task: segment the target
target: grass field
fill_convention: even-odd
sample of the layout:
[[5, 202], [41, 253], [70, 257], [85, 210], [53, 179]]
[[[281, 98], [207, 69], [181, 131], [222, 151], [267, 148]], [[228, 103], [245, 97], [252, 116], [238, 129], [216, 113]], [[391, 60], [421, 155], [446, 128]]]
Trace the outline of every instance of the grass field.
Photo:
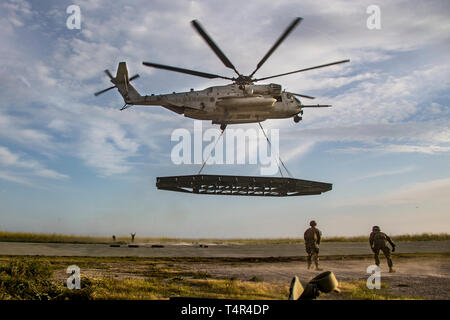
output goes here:
[[[233, 277], [225, 278], [214, 278], [206, 272], [198, 272], [194, 267], [200, 263], [204, 264], [221, 265], [225, 263], [234, 265], [239, 264], [247, 265], [251, 262], [244, 259], [218, 258], [146, 258], [128, 257], [124, 258], [108, 257], [104, 258], [90, 257], [30, 257], [0, 256], [0, 300], [61, 300], [84, 299], [131, 299], [135, 300], [144, 299], [167, 299], [171, 297], [186, 297], [248, 299], [271, 299], [286, 300], [289, 292], [289, 282], [267, 282], [256, 276], [250, 277], [246, 280], [240, 280]], [[375, 291], [367, 289], [365, 281], [357, 280], [340, 282], [341, 293], [322, 294], [321, 297], [327, 299], [362, 299], [369, 300], [412, 299], [412, 297], [391, 293], [385, 284], [380, 290]], [[68, 266], [74, 264], [81, 268], [82, 289], [78, 290], [70, 290], [66, 288], [65, 282], [68, 275], [64, 272]], [[433, 254], [426, 257], [448, 257], [448, 254], [440, 255]], [[91, 271], [84, 274], [84, 270]]]
[[[51, 243], [79, 243], [88, 244], [90, 243], [103, 244], [112, 242], [112, 238], [106, 237], [100, 237], [56, 234], [24, 233], [16, 232], [0, 231], [0, 242], [28, 242]], [[141, 243], [189, 243], [240, 244], [294, 244], [303, 243], [303, 239], [299, 238], [255, 239], [213, 239], [201, 238], [197, 239], [185, 238], [144, 238], [136, 237], [135, 241]], [[450, 234], [444, 233], [437, 234], [427, 233], [402, 235], [392, 236], [393, 241], [446, 241], [450, 240]], [[354, 237], [335, 237], [323, 238], [322, 242], [364, 242], [368, 240], [368, 236], [356, 236]], [[130, 236], [119, 236], [116, 240], [117, 243], [124, 244], [130, 242]]]

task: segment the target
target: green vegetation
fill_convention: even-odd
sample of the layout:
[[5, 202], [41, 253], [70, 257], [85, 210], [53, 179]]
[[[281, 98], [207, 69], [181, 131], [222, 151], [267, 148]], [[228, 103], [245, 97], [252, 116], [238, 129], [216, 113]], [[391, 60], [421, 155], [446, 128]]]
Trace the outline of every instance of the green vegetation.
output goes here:
[[[106, 237], [81, 236], [73, 235], [51, 234], [27, 233], [0, 231], [0, 242], [18, 242], [63, 243], [86, 244], [107, 244], [112, 243], [112, 238]], [[299, 238], [257, 239], [209, 239], [205, 238], [201, 239], [171, 238], [148, 238], [150, 237], [141, 238], [138, 236], [135, 242], [142, 243], [179, 243], [198, 244], [202, 243], [217, 244], [255, 245], [266, 244], [299, 244], [303, 243], [303, 239]], [[402, 235], [392, 236], [393, 241], [446, 241], [450, 240], [450, 234], [444, 233], [437, 234], [427, 233], [422, 234]], [[357, 236], [355, 237], [335, 237], [323, 238], [322, 242], [364, 242], [368, 241], [368, 236]], [[125, 244], [130, 241], [130, 236], [121, 236], [117, 238], [116, 243]]]
[[73, 235], [51, 234], [29, 233], [14, 232], [0, 231], [0, 241], [7, 242], [25, 242], [48, 243], [108, 243], [112, 241], [104, 237], [78, 236]]
[[91, 299], [91, 295], [93, 291], [91, 286], [89, 280], [85, 281], [84, 287], [79, 290], [69, 290], [61, 284], [52, 281], [51, 277], [53, 272], [50, 263], [44, 260], [26, 259], [15, 259], [5, 264], [0, 265], [0, 300], [49, 300], [82, 299]]

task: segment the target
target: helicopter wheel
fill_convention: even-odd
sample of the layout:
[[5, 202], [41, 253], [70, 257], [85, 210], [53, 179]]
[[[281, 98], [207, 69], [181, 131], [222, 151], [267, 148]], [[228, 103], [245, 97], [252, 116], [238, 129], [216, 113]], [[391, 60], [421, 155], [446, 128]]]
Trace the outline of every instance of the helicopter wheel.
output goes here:
[[226, 128], [228, 126], [225, 124], [221, 124], [220, 127], [220, 128], [223, 132]]
[[301, 121], [302, 119], [302, 117], [297, 115], [295, 115], [294, 118], [293, 117], [295, 123], [297, 123]]

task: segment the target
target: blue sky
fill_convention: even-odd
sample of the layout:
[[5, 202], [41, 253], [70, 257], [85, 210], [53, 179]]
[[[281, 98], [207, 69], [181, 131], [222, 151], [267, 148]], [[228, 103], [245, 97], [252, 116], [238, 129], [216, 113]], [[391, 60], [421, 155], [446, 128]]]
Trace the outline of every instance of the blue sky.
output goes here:
[[[367, 234], [375, 223], [391, 234], [430, 232], [450, 232], [450, 76], [450, 23], [448, 1], [354, 1], [141, 1], [43, 1], [7, 0], [0, 3], [0, 98], [0, 230], [100, 235], [136, 233], [141, 236], [193, 237], [295, 237], [300, 235], [313, 217], [326, 236]], [[280, 153], [292, 174], [299, 178], [333, 183], [333, 190], [320, 196], [284, 198], [251, 198], [189, 195], [156, 190], [155, 176], [195, 174], [200, 165], [173, 165], [170, 159], [172, 131], [179, 127], [193, 131], [193, 121], [159, 107], [129, 109], [125, 112], [117, 111], [124, 103], [116, 91], [95, 98], [92, 93], [111, 85], [102, 71], [107, 68], [114, 72], [119, 61], [127, 61], [130, 73], [142, 75], [134, 84], [141, 93], [167, 93], [224, 84], [221, 80], [210, 80], [143, 67], [141, 61], [150, 61], [232, 76], [191, 27], [189, 21], [198, 19], [240, 71], [248, 74], [288, 24], [297, 16], [305, 18], [257, 73], [261, 77], [348, 58], [351, 63], [274, 79], [287, 90], [315, 96], [318, 103], [333, 104], [333, 108], [305, 110], [304, 121], [296, 125], [291, 119], [265, 121], [265, 128], [280, 129]], [[258, 175], [259, 167], [255, 165], [206, 166], [204, 173]], [[82, 18], [80, 31], [66, 29], [66, 8], [72, 4], [80, 5]], [[381, 8], [381, 30], [368, 30], [366, 8], [373, 3]], [[209, 122], [203, 122], [204, 129], [212, 127]], [[239, 127], [255, 128], [254, 124]]]

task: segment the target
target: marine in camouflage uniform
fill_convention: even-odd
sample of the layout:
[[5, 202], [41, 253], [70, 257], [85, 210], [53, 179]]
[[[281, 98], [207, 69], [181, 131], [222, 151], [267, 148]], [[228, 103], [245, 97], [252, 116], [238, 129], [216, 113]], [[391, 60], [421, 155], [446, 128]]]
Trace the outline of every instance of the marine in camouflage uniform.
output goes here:
[[395, 245], [392, 241], [389, 236], [382, 232], [378, 226], [374, 226], [370, 235], [370, 239], [369, 240], [371, 248], [374, 253], [375, 263], [378, 267], [380, 264], [379, 255], [380, 249], [386, 257], [389, 268], [389, 272], [395, 272], [393, 268], [393, 263], [391, 257], [391, 251], [388, 246], [388, 242], [392, 247], [392, 252], [395, 252]]
[[307, 260], [308, 264], [308, 269], [311, 269], [312, 265], [312, 261], [313, 259], [317, 270], [323, 270], [319, 268], [319, 256], [318, 258], [319, 251], [319, 247], [322, 235], [321, 231], [316, 228], [317, 223], [314, 220], [309, 223], [311, 227], [306, 230], [304, 234], [305, 246], [308, 256]]

